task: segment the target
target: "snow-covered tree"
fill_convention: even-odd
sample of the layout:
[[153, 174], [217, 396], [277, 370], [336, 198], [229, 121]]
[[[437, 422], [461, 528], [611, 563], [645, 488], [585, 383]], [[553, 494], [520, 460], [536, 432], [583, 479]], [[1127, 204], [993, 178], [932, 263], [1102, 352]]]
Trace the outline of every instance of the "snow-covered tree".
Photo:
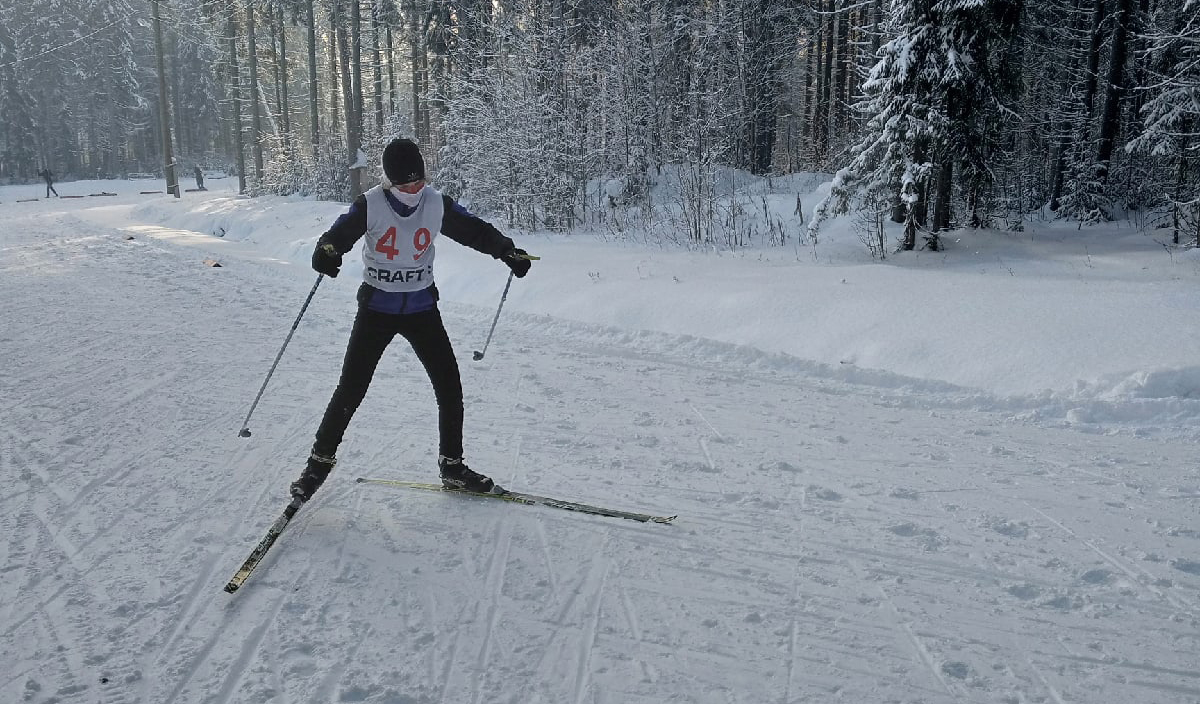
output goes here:
[[[864, 139], [853, 148], [849, 164], [836, 173], [830, 194], [818, 206], [808, 232], [814, 238], [823, 218], [849, 210], [854, 199], [879, 204], [898, 201], [905, 227], [902, 249], [914, 249], [918, 227], [925, 227], [932, 174], [940, 168], [939, 185], [947, 194], [952, 185], [948, 172], [958, 163], [970, 176], [971, 190], [990, 177], [988, 160], [996, 122], [1005, 111], [1004, 98], [1010, 91], [999, 49], [1010, 40], [1019, 22], [1021, 0], [892, 0], [892, 39], [881, 47], [879, 59], [863, 86], [866, 97], [855, 107], [867, 117]], [[929, 233], [928, 245], [937, 248], [936, 233]]]
[[1173, 239], [1177, 245], [1190, 233], [1192, 246], [1200, 246], [1200, 0], [1187, 0], [1182, 7], [1171, 3], [1161, 3], [1153, 17], [1146, 60], [1155, 80], [1144, 89], [1149, 96], [1142, 108], [1143, 132], [1126, 146], [1131, 151], [1143, 151], [1162, 161], [1167, 168], [1163, 189], [1171, 211]]

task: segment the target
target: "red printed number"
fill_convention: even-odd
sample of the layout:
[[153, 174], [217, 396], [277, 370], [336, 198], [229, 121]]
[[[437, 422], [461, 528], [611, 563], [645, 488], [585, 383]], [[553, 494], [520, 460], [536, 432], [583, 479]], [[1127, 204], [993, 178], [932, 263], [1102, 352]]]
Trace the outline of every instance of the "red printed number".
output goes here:
[[395, 227], [390, 227], [385, 234], [377, 243], [374, 250], [386, 255], [388, 260], [393, 260], [396, 255], [399, 254], [399, 250], [395, 248], [397, 231]]
[[425, 228], [420, 228], [415, 232], [413, 243], [417, 253], [413, 255], [414, 261], [418, 260], [427, 250], [431, 243], [431, 234], [429, 230]]

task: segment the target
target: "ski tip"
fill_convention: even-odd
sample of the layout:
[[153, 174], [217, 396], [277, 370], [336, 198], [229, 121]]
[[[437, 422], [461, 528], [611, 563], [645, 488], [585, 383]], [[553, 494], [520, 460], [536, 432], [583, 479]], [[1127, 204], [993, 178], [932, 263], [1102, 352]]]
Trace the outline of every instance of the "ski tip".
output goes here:
[[359, 477], [355, 479], [356, 484], [357, 483], [364, 483], [368, 481], [365, 477]]

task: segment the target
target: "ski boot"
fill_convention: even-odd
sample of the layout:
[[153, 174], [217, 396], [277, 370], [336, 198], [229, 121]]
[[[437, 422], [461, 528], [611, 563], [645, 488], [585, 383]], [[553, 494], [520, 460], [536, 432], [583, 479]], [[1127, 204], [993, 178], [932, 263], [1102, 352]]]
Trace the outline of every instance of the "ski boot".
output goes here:
[[291, 496], [303, 502], [309, 500], [326, 479], [336, 463], [336, 459], [332, 456], [325, 457], [314, 450], [308, 460], [307, 466], [298, 479], [291, 484], [290, 489]]
[[491, 478], [471, 470], [461, 458], [450, 458], [443, 456], [439, 456], [438, 463], [443, 486], [450, 489], [479, 493], [503, 493], [503, 490], [496, 486]]

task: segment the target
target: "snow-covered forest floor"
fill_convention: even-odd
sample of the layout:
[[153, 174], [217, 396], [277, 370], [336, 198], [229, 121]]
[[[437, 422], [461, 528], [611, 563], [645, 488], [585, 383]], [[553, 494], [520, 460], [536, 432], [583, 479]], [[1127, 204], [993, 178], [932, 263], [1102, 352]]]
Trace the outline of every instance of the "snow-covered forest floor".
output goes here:
[[[485, 339], [508, 270], [447, 240], [439, 243], [438, 282], [466, 388], [468, 461], [516, 490], [679, 517], [674, 525], [649, 525], [495, 501], [354, 484], [358, 475], [434, 481], [433, 393], [410, 351], [394, 343], [347, 436], [334, 474], [236, 596], [220, 589], [282, 508], [336, 379], [354, 311], [355, 262], [320, 287], [251, 422], [252, 438], [237, 438], [242, 419], [316, 277], [306, 265], [313, 241], [344, 206], [287, 199], [241, 199], [220, 188], [175, 199], [137, 194], [145, 184], [109, 181], [58, 184], [61, 194], [118, 193], [111, 197], [13, 202], [40, 195], [38, 186], [0, 188], [0, 614], [0, 701], [44, 704], [342, 702], [445, 704], [912, 702], [1200, 702], [1200, 331], [1200, 256], [1168, 249], [1124, 223], [1092, 229], [1032, 221], [1023, 233], [957, 233], [946, 252], [909, 254], [873, 263], [847, 223], [834, 224], [820, 244], [701, 253], [596, 237], [513, 233], [519, 245], [544, 258], [511, 291], [484, 362], [470, 361]], [[780, 212], [797, 197], [780, 190]]]

